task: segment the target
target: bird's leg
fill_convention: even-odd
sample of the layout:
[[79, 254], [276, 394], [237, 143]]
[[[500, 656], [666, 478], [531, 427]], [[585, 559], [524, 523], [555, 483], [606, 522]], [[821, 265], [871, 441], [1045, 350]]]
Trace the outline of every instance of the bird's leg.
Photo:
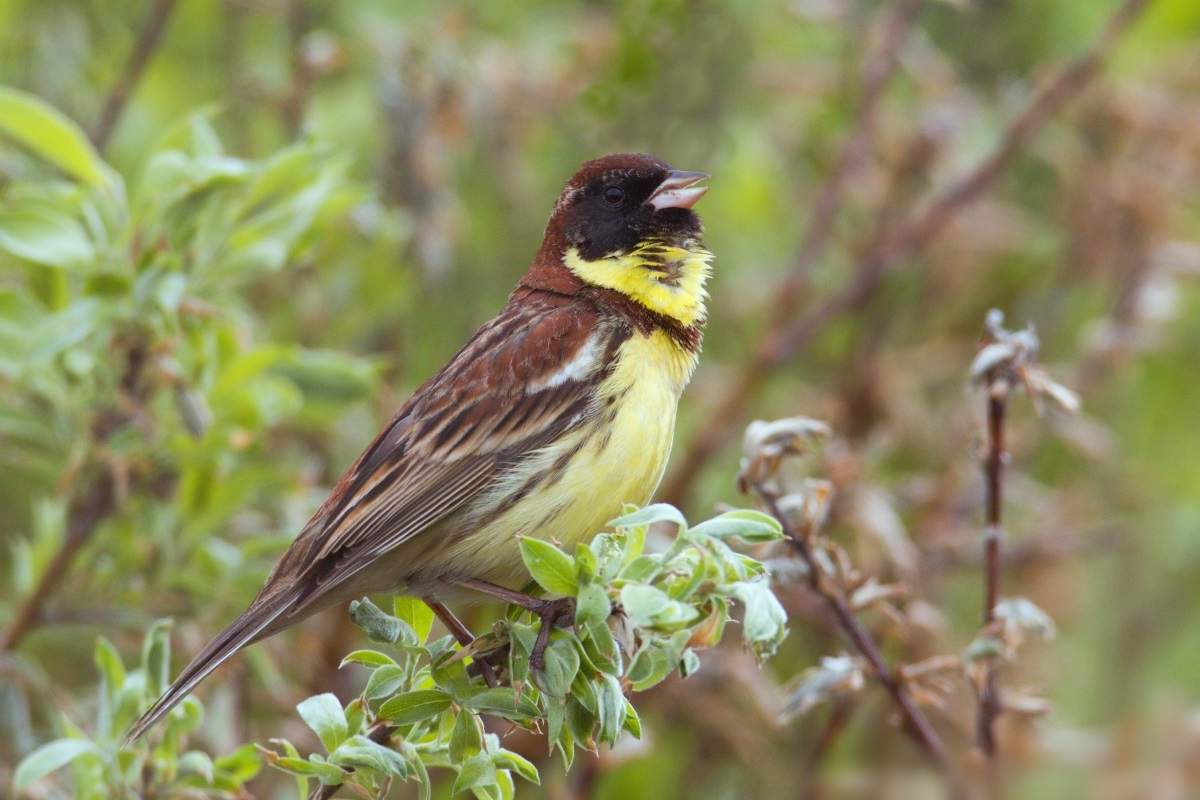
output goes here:
[[574, 598], [564, 597], [558, 599], [543, 601], [537, 609], [531, 609], [539, 618], [541, 623], [536, 640], [531, 652], [529, 663], [532, 671], [541, 672], [545, 666], [544, 656], [551, 630], [557, 625], [568, 625], [572, 623], [574, 618]]
[[516, 591], [482, 580], [471, 578], [449, 578], [451, 582], [525, 609], [539, 618], [541, 623], [537, 638], [530, 656], [530, 667], [536, 671], [542, 670], [545, 664], [544, 655], [550, 632], [557, 625], [569, 625], [574, 619], [574, 598], [567, 597], [547, 600]]
[[[454, 615], [446, 605], [426, 595], [423, 600], [428, 605], [456, 639], [462, 647], [467, 647], [475, 641], [475, 637], [466, 625]], [[485, 656], [477, 656], [475, 661], [479, 666], [480, 672], [489, 688], [496, 688], [499, 684], [492, 666]]]
[[547, 602], [542, 599], [483, 580], [472, 578], [448, 577], [443, 580], [520, 607], [534, 613]]

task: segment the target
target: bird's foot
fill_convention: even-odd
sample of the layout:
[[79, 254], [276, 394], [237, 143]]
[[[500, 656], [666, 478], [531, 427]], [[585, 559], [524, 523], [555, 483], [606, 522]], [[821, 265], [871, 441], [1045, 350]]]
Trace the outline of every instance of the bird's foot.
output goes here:
[[545, 650], [548, 645], [550, 632], [556, 625], [565, 627], [573, 624], [575, 609], [575, 599], [570, 597], [564, 597], [551, 600], [541, 600], [533, 607], [528, 609], [539, 618], [541, 624], [531, 653], [529, 663], [532, 671], [541, 672], [545, 666]]
[[575, 604], [574, 598], [567, 597], [552, 599], [539, 598], [485, 581], [472, 578], [447, 579], [458, 585], [520, 607], [539, 618], [541, 625], [530, 656], [530, 669], [539, 673], [545, 666], [544, 652], [548, 644], [550, 632], [555, 626], [566, 626], [573, 623]]

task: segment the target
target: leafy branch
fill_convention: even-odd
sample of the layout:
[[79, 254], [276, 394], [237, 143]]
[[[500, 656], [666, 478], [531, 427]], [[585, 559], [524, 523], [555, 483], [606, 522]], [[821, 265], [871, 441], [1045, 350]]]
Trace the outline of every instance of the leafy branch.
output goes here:
[[[783, 534], [777, 521], [757, 511], [732, 511], [691, 527], [675, 507], [659, 505], [630, 511], [572, 554], [542, 540], [523, 538], [520, 552], [539, 589], [572, 602], [571, 624], [550, 630], [541, 668], [530, 667], [542, 620], [514, 605], [487, 632], [462, 647], [453, 634], [431, 639], [435, 611], [419, 599], [396, 597], [389, 614], [366, 598], [351, 604], [350, 616], [376, 646], [351, 651], [341, 663], [368, 669], [361, 692], [344, 705], [330, 692], [308, 697], [296, 709], [321, 742], [323, 752], [304, 755], [287, 739], [274, 739], [257, 751], [269, 765], [295, 776], [301, 797], [315, 780], [314, 797], [330, 797], [342, 786], [361, 797], [384, 797], [394, 781], [416, 781], [422, 797], [430, 797], [433, 769], [454, 772], [453, 793], [469, 791], [479, 798], [512, 798], [515, 777], [539, 783], [538, 769], [524, 757], [504, 747], [485, 719], [543, 733], [569, 768], [578, 748], [595, 751], [600, 745], [613, 745], [624, 732], [639, 738], [643, 725], [627, 694], [648, 690], [676, 671], [685, 678], [701, 668], [699, 652], [720, 642], [735, 605], [741, 605], [741, 639], [760, 660], [772, 655], [786, 634], [784, 610], [772, 592], [765, 565], [732, 545], [779, 540]], [[190, 698], [170, 715], [160, 742], [119, 750], [119, 732], [163, 689], [169, 674], [168, 626], [162, 622], [147, 637], [141, 669], [127, 674], [111, 644], [99, 639], [95, 656], [103, 678], [94, 736], [68, 722], [67, 736], [32, 752], [17, 770], [17, 789], [70, 764], [77, 780], [85, 772], [112, 797], [121, 787], [145, 793], [180, 786], [200, 787], [231, 797], [251, 774], [244, 749], [226, 762], [186, 748], [186, 737], [203, 719], [200, 701]], [[486, 662], [499, 683], [489, 687], [478, 668]], [[673, 540], [661, 532], [674, 527]]]
[[[788, 543], [803, 563], [805, 579], [811, 589], [829, 607], [842, 631], [867, 664], [871, 674], [888, 692], [905, 722], [908, 732], [935, 766], [946, 772], [952, 772], [951, 762], [940, 736], [915, 701], [900, 674], [889, 666], [873, 636], [861, 623], [851, 605], [843, 577], [848, 559], [843, 558], [834, 545], [820, 537], [831, 489], [822, 482], [809, 482], [796, 501], [796, 514], [786, 513], [781, 503], [782, 486], [777, 477], [778, 469], [786, 456], [800, 454], [816, 439], [828, 435], [829, 427], [814, 420], [797, 419], [755, 424], [747, 430], [747, 453], [739, 478], [740, 486], [757, 494], [770, 514], [779, 523]], [[837, 663], [826, 664], [825, 675], [839, 673], [839, 679], [860, 674], [851, 661], [846, 661], [849, 670], [840, 670]]]
[[[784, 611], [772, 593], [764, 564], [730, 546], [735, 541], [754, 543], [782, 538], [777, 521], [756, 511], [733, 511], [691, 527], [675, 507], [660, 504], [631, 512], [610, 524], [614, 530], [575, 547], [573, 555], [544, 540], [526, 538], [520, 543], [523, 560], [538, 587], [546, 594], [574, 600], [570, 625], [550, 629], [540, 668], [531, 667], [543, 620], [514, 604], [489, 631], [462, 648], [452, 635], [430, 640], [434, 612], [423, 602], [398, 596], [389, 615], [366, 598], [351, 605], [352, 618], [380, 648], [356, 650], [342, 661], [370, 669], [363, 691], [344, 706], [331, 694], [313, 696], [297, 706], [300, 715], [321, 740], [325, 752], [302, 757], [293, 743], [279, 739], [260, 751], [272, 766], [320, 785], [314, 796], [329, 797], [342, 785], [365, 797], [383, 797], [393, 781], [417, 780], [423, 797], [430, 796], [430, 769], [454, 771], [453, 792], [468, 791], [481, 798], [511, 798], [516, 777], [538, 783], [538, 770], [520, 755], [504, 748], [485, 724], [485, 717], [543, 734], [569, 767], [578, 748], [590, 750], [615, 743], [623, 731], [640, 737], [642, 724], [627, 694], [647, 690], [677, 671], [685, 678], [702, 667], [698, 652], [719, 643], [736, 602], [742, 606], [742, 639], [760, 659], [771, 655], [786, 634]], [[485, 663], [500, 684], [488, 687], [479, 667]], [[675, 539], [667, 540], [658, 531], [673, 526]]]

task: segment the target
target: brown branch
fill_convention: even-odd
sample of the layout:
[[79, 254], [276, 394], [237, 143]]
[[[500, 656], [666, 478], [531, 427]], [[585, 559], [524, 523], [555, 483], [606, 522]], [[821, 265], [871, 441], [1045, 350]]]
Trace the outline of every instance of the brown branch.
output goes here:
[[808, 272], [824, 252], [834, 233], [836, 217], [849, 182], [861, 170], [875, 133], [879, 107], [885, 88], [897, 69], [901, 50], [924, 0], [906, 0], [895, 5], [885, 25], [885, 31], [877, 52], [863, 70], [858, 108], [853, 126], [813, 204], [802, 243], [794, 261], [776, 295], [775, 319], [787, 319], [793, 315], [803, 292]]
[[[74, 558], [90, 539], [101, 522], [115, 512], [119, 501], [128, 490], [113, 463], [109, 463], [75, 495], [68, 510], [67, 529], [61, 545], [42, 574], [38, 583], [18, 611], [0, 641], [0, 654], [15, 649], [32, 629], [44, 620], [44, 606], [58, 590], [68, 574]], [[125, 366], [120, 381], [119, 398], [112, 408], [106, 409], [97, 414], [91, 426], [90, 435], [94, 442], [102, 442], [125, 425], [140, 422], [146, 389], [143, 379], [147, 361], [147, 352], [143, 342], [134, 340], [124, 344], [121, 351]]]
[[145, 69], [156, 50], [174, 9], [176, 0], [155, 0], [140, 31], [131, 53], [117, 81], [107, 97], [99, 118], [91, 134], [91, 138], [97, 149], [103, 151]]
[[[928, 246], [947, 224], [991, 187], [1037, 131], [1090, 83], [1121, 33], [1134, 21], [1150, 0], [1124, 0], [1086, 51], [1062, 69], [1036, 93], [1021, 113], [1009, 124], [992, 153], [933, 199], [924, 209], [880, 238], [877, 245], [870, 247], [847, 286], [804, 316], [794, 320], [787, 311], [793, 301], [784, 292], [776, 302], [777, 312], [755, 351], [707, 417], [718, 422], [705, 427], [693, 438], [662, 490], [663, 500], [682, 506], [698, 474], [742, 424], [747, 407], [758, 388], [776, 367], [788, 360], [834, 320], [848, 311], [862, 306], [874, 296], [888, 270]], [[809, 266], [799, 258], [808, 251], [803, 244], [792, 273]]]
[[[879, 105], [889, 80], [898, 69], [900, 52], [922, 3], [918, 0], [896, 4], [885, 26], [886, 31], [877, 52], [864, 68], [857, 114], [850, 133], [817, 195], [796, 257], [777, 293], [772, 318], [771, 330], [781, 329], [796, 310], [810, 269], [823, 255], [834, 231], [834, 223], [850, 180], [860, 169], [875, 133]], [[709, 418], [725, 422], [703, 428], [692, 441], [680, 464], [668, 478], [661, 494], [667, 502], [681, 504], [696, 476], [736, 428], [751, 395], [773, 366], [764, 340], [755, 356], [746, 363], [733, 389], [726, 393]]]
[[[1002, 519], [1003, 468], [1006, 460], [1005, 443], [1005, 416], [1008, 391], [1006, 386], [992, 386], [990, 380], [987, 402], [988, 446], [984, 460], [986, 517], [984, 566], [985, 580], [983, 623], [985, 628], [990, 628], [995, 621], [995, 609], [998, 601], [1001, 564], [1000, 542], [1002, 537], [1001, 523]], [[985, 666], [983, 685], [980, 692], [976, 732], [977, 745], [988, 759], [994, 759], [996, 755], [995, 723], [1001, 712], [1002, 707], [994, 660], [989, 660]]]
[[843, 700], [834, 705], [822, 729], [817, 741], [806, 759], [804, 774], [804, 784], [800, 796], [806, 800], [818, 800], [822, 793], [819, 788], [818, 775], [822, 763], [846, 728], [857, 706], [848, 700]]
[[38, 583], [19, 610], [0, 641], [0, 653], [15, 650], [24, 638], [41, 620], [45, 605], [67, 577], [72, 562], [77, 554], [88, 541], [102, 520], [109, 516], [115, 508], [115, 490], [110, 472], [106, 471], [93, 481], [87, 491], [75, 499], [70, 508], [66, 533], [62, 543], [50, 562], [43, 571]]
[[300, 132], [305, 109], [312, 87], [313, 75], [305, 50], [304, 40], [309, 28], [309, 16], [304, 0], [289, 0], [286, 13], [289, 39], [291, 66], [291, 84], [289, 92], [282, 104], [282, 112], [287, 129], [294, 137]]
[[785, 534], [807, 568], [807, 580], [812, 590], [822, 597], [836, 618], [840, 628], [868, 663], [874, 676], [890, 695], [906, 724], [906, 729], [936, 767], [949, 774], [953, 774], [953, 768], [942, 740], [912, 697], [902, 679], [889, 667], [873, 637], [862, 625], [841, 593], [825, 585], [821, 578], [821, 567], [807, 539], [798, 531], [779, 507], [776, 495], [759, 485], [756, 489], [769, 513], [779, 521]]

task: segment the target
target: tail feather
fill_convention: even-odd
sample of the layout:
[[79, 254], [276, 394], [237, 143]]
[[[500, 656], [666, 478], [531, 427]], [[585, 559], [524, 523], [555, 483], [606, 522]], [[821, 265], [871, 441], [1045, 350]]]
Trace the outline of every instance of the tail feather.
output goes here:
[[281, 615], [294, 606], [297, 598], [292, 592], [284, 596], [255, 603], [214, 638], [184, 669], [172, 684], [130, 728], [125, 737], [125, 743], [130, 744], [137, 740], [187, 696], [193, 689], [213, 671], [243, 648], [252, 643]]

